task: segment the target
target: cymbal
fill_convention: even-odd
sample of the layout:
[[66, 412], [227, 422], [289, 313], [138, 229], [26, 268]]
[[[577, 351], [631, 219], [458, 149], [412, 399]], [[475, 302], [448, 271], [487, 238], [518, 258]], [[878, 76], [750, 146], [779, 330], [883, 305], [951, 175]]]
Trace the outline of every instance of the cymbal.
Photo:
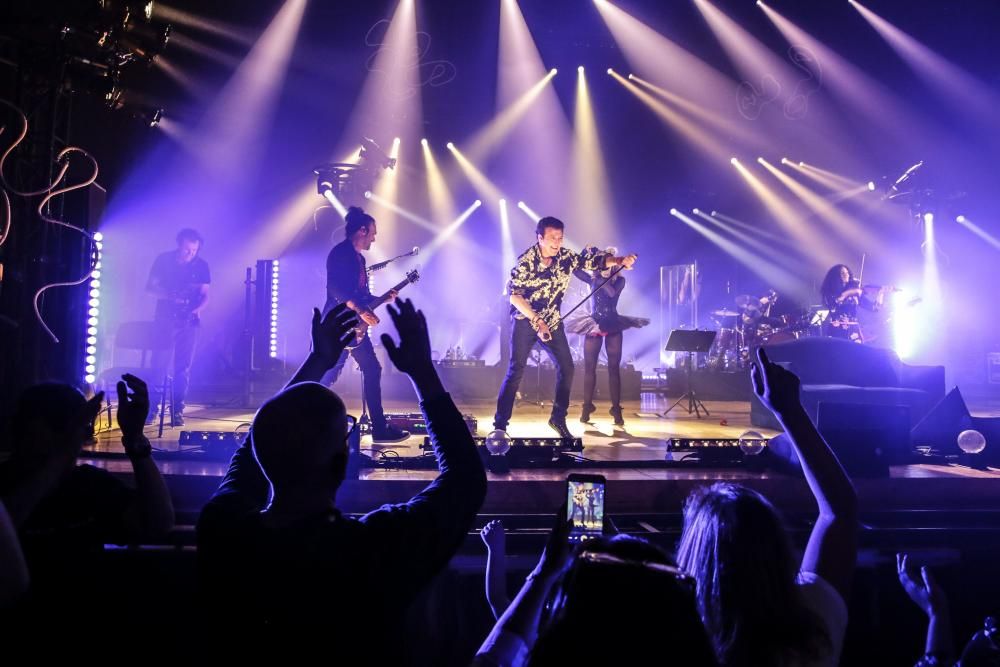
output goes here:
[[739, 313], [735, 311], [728, 310], [722, 309], [724, 310], [720, 310], [712, 311], [710, 314], [719, 317], [734, 317], [739, 315]]

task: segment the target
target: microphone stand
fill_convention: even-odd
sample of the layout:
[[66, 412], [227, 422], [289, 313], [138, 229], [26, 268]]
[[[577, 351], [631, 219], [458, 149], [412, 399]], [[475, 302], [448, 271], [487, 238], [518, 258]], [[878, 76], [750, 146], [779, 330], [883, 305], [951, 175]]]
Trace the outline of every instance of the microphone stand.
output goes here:
[[370, 273], [383, 269], [391, 263], [405, 257], [418, 255], [419, 251], [419, 247], [416, 247], [409, 252], [405, 253], [379, 263], [373, 264], [367, 268], [367, 272]]

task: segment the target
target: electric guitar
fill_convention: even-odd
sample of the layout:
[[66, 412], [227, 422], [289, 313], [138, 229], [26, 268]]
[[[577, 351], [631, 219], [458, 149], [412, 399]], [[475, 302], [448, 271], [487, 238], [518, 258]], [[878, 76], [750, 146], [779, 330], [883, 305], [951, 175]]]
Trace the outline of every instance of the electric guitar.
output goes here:
[[[380, 296], [374, 299], [366, 305], [367, 310], [373, 311], [388, 302], [393, 291], [398, 292], [408, 285], [417, 282], [420, 278], [418, 271], [415, 268], [407, 273], [405, 279]], [[346, 346], [346, 349], [353, 349], [362, 343], [368, 332], [369, 325], [359, 318], [359, 322], [355, 329], [355, 336], [353, 341]]]

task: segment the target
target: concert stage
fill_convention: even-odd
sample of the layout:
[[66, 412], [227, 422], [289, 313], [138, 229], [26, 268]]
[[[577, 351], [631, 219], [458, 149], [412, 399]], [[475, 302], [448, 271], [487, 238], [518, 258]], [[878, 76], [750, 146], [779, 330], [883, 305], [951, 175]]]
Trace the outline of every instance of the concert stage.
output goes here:
[[[626, 402], [626, 429], [614, 429], [605, 404], [599, 405], [592, 426], [576, 421], [580, 404], [571, 406], [570, 430], [583, 439], [582, 463], [570, 463], [561, 468], [515, 469], [507, 474], [488, 473], [490, 481], [482, 515], [527, 515], [549, 513], [563, 501], [566, 475], [573, 471], [603, 474], [608, 480], [608, 514], [612, 516], [669, 514], [678, 512], [687, 494], [695, 487], [715, 481], [734, 481], [758, 489], [789, 514], [812, 513], [815, 505], [802, 477], [743, 466], [708, 467], [703, 464], [664, 463], [669, 438], [736, 438], [751, 429], [749, 404], [737, 401], [707, 401], [711, 416], [700, 420], [676, 407], [665, 419], [659, 416], [674, 400], [652, 393], [644, 393], [641, 400]], [[864, 511], [889, 512], [919, 510], [1000, 510], [1000, 469], [976, 470], [958, 465], [916, 464], [891, 467], [888, 479], [854, 479]], [[146, 427], [154, 446], [165, 451], [155, 455], [181, 514], [193, 517], [221, 480], [228, 463], [220, 456], [177, 454], [180, 431], [245, 431], [254, 413], [245, 410], [191, 406], [186, 413], [187, 425], [183, 428], [165, 429], [163, 439], [156, 439], [154, 427]], [[359, 480], [346, 480], [337, 496], [337, 506], [347, 513], [363, 513], [382, 504], [406, 501], [436, 476], [435, 470], [386, 467], [360, 470]], [[521, 403], [516, 409], [508, 431], [512, 437], [550, 437], [554, 435], [546, 424], [550, 407]], [[100, 432], [94, 455], [81, 459], [129, 477], [129, 461], [114, 455], [121, 452], [117, 430]], [[382, 460], [422, 456], [423, 435], [413, 435], [405, 442], [373, 446], [367, 435], [362, 441], [362, 452]], [[459, 401], [460, 410], [477, 418], [480, 436], [491, 430], [493, 401]], [[385, 405], [388, 412], [410, 412], [416, 408], [415, 401], [391, 400]], [[1000, 405], [995, 401], [970, 406], [977, 415], [1000, 415]], [[347, 398], [350, 414], [360, 414], [360, 405], [356, 399]]]

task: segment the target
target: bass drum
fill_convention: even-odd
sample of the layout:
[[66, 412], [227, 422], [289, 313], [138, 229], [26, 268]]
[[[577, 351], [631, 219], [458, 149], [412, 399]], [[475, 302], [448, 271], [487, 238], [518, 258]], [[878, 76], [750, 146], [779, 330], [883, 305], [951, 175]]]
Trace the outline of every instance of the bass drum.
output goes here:
[[799, 332], [788, 329], [780, 329], [757, 337], [757, 346], [771, 345], [796, 340], [802, 336]]

